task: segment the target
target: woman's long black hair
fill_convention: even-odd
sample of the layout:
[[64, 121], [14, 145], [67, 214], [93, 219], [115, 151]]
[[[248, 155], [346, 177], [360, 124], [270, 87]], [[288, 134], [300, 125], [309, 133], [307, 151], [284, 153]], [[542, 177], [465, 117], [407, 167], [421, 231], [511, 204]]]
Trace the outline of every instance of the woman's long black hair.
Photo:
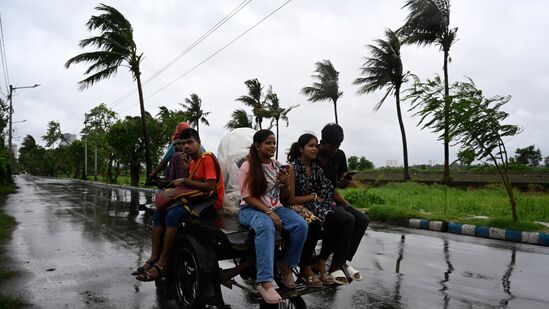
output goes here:
[[312, 134], [308, 133], [305, 133], [298, 138], [298, 141], [293, 143], [288, 153], [287, 159], [289, 163], [291, 163], [301, 156], [301, 152], [300, 149], [305, 147], [312, 139], [316, 139], [318, 141], [317, 137]]
[[248, 188], [248, 190], [253, 197], [259, 198], [265, 194], [267, 189], [267, 182], [263, 171], [261, 159], [259, 155], [258, 148], [260, 144], [266, 140], [270, 136], [275, 134], [272, 131], [263, 129], [256, 132], [253, 137], [253, 143], [250, 147], [250, 150], [247, 159], [249, 166], [249, 170], [244, 181], [243, 186]]

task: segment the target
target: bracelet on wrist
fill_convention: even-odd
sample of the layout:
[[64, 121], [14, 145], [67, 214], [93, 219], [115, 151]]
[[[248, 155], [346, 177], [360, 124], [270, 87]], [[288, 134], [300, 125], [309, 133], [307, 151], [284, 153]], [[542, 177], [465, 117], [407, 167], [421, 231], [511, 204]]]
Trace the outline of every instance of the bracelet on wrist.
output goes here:
[[314, 197], [313, 201], [317, 201], [318, 199], [318, 195], [316, 193], [312, 193], [313, 197]]

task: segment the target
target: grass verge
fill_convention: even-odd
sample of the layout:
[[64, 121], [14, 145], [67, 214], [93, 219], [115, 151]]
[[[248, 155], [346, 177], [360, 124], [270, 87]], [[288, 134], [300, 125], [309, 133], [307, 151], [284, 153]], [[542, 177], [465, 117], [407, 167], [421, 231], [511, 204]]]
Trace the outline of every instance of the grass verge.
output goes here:
[[[7, 195], [14, 192], [15, 190], [14, 186], [10, 185], [11, 186], [1, 186], [0, 189], [0, 261], [6, 261], [5, 254], [5, 245], [11, 234], [16, 223], [14, 218], [6, 214], [3, 210], [4, 203]], [[22, 299], [15, 297], [4, 295], [0, 293], [0, 308], [23, 308], [29, 306]], [[8, 280], [16, 275], [16, 273], [6, 269], [6, 265], [0, 263], [0, 282]]]
[[[367, 188], [353, 188], [340, 191], [344, 197], [356, 207], [368, 209], [369, 216], [374, 220], [395, 223], [411, 218], [419, 218], [431, 220], [441, 220], [454, 222], [520, 230], [525, 231], [549, 231], [548, 227], [534, 222], [549, 222], [549, 194], [537, 192], [525, 192], [515, 191], [517, 205], [518, 221], [512, 221], [511, 216], [511, 209], [508, 197], [504, 189], [497, 185], [490, 185], [480, 189], [464, 188], [451, 188], [440, 185], [428, 185], [410, 182], [408, 183], [391, 183], [384, 186]], [[488, 218], [479, 218], [479, 216]]]

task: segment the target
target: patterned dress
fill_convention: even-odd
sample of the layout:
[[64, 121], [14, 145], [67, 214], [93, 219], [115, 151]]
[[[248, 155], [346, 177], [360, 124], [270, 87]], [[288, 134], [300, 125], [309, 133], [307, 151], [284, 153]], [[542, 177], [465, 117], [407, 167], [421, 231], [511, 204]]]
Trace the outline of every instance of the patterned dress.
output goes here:
[[302, 196], [316, 193], [318, 197], [324, 199], [324, 202], [316, 201], [310, 201], [305, 203], [304, 206], [316, 216], [323, 223], [327, 214], [333, 212], [333, 206], [335, 206], [334, 195], [334, 188], [331, 182], [324, 174], [320, 166], [316, 162], [312, 161], [312, 174], [310, 178], [307, 177], [306, 168], [301, 159], [297, 158], [294, 162], [295, 180], [295, 196]]

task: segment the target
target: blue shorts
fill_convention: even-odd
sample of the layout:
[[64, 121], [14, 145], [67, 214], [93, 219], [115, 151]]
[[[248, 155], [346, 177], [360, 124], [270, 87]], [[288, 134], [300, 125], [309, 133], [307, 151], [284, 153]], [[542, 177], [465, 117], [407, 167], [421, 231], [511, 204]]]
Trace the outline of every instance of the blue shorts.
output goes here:
[[155, 208], [152, 218], [153, 226], [177, 227], [183, 218], [190, 216], [189, 212], [181, 205], [170, 207], [165, 214], [163, 214]]

